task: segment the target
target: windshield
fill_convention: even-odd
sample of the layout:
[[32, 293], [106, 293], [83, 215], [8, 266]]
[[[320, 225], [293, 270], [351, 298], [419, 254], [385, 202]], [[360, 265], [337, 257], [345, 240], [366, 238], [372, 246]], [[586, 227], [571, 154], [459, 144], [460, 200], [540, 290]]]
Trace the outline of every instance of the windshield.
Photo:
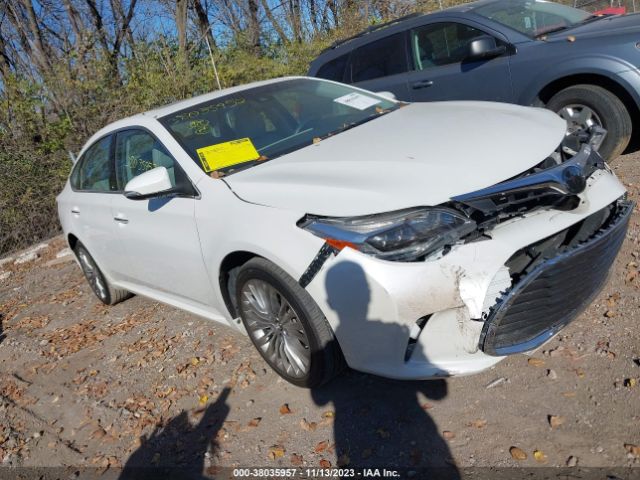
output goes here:
[[554, 31], [563, 30], [580, 24], [593, 17], [588, 12], [556, 3], [538, 0], [527, 1], [521, 0], [503, 0], [476, 8], [473, 12], [503, 24], [529, 36], [536, 37]]
[[161, 122], [205, 172], [221, 171], [226, 174], [269, 160], [320, 141], [329, 136], [353, 127], [396, 109], [401, 104], [347, 86], [314, 79], [292, 79], [249, 89], [195, 105], [161, 118]]

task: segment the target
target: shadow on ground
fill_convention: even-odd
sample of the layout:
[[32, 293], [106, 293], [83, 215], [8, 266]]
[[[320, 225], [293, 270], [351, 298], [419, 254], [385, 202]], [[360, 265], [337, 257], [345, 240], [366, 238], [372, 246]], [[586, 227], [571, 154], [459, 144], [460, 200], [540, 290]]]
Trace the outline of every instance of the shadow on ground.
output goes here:
[[205, 456], [208, 452], [212, 457], [219, 448], [215, 438], [223, 424], [229, 412], [229, 407], [226, 402], [231, 390], [227, 387], [222, 392], [215, 402], [207, 407], [196, 425], [192, 426], [185, 411], [171, 419], [164, 427], [153, 432], [148, 438], [144, 438], [140, 447], [129, 457], [118, 480], [155, 480], [159, 478], [186, 479], [192, 480], [209, 478], [204, 476], [205, 468]]
[[[428, 412], [432, 405], [426, 400], [441, 400], [447, 396], [447, 383], [443, 379], [427, 381], [394, 381], [352, 371], [347, 371], [326, 385], [311, 390], [311, 397], [317, 405], [330, 407], [334, 412], [334, 438], [337, 467], [415, 470], [424, 473], [428, 467], [430, 478], [458, 479], [459, 475], [448, 446]], [[226, 401], [230, 391], [227, 387], [214, 403], [207, 408], [198, 424], [192, 428], [185, 412], [174, 418], [162, 429], [153, 433], [127, 461], [120, 479], [150, 479], [169, 474], [174, 478], [199, 479], [210, 473], [205, 468], [205, 453], [213, 454], [217, 448], [215, 438], [229, 411]], [[409, 328], [403, 325], [368, 318], [372, 294], [360, 265], [342, 261], [327, 272], [327, 292], [329, 305], [338, 315], [340, 320], [335, 337], [357, 343], [347, 346], [352, 353], [354, 349], [372, 361], [380, 361], [387, 350], [397, 354], [399, 343], [401, 358], [409, 337]], [[325, 362], [327, 355], [332, 358], [337, 344], [331, 342], [312, 351], [312, 362]], [[242, 467], [261, 467], [257, 465], [242, 465]]]
[[[355, 467], [431, 468], [431, 478], [459, 478], [450, 450], [433, 420], [427, 412], [432, 406], [426, 400], [441, 400], [447, 396], [447, 385], [444, 379], [425, 381], [396, 381], [350, 371], [326, 385], [311, 392], [314, 402], [319, 405], [332, 405], [335, 412], [334, 437], [339, 465], [347, 465]], [[327, 302], [339, 317], [339, 325], [334, 334], [350, 352], [356, 352], [363, 364], [383, 360], [402, 364], [404, 349], [409, 338], [409, 328], [404, 325], [368, 318], [372, 294], [363, 270], [357, 263], [341, 261], [327, 272], [326, 281]], [[344, 345], [347, 340], [353, 344]]]

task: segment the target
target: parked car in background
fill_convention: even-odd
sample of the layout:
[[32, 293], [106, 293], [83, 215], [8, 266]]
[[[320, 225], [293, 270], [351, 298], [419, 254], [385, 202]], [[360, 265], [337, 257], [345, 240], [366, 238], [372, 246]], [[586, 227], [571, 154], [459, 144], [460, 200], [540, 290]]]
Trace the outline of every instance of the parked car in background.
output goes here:
[[373, 91], [391, 91], [401, 100], [414, 101], [461, 100], [487, 100], [548, 107], [568, 122], [570, 134], [584, 135], [592, 125], [602, 126], [609, 132], [600, 152], [607, 159], [612, 160], [626, 148], [640, 116], [640, 15], [594, 15], [565, 5], [539, 0], [484, 0], [426, 15], [412, 15], [384, 25], [372, 27], [351, 38], [335, 43], [312, 62], [308, 75], [354, 84]]
[[475, 102], [402, 103], [341, 83], [303, 77], [273, 80], [220, 91], [118, 121], [97, 132], [85, 145], [57, 202], [63, 231], [97, 297], [108, 305], [126, 299], [132, 291], [245, 331], [262, 356], [282, 377], [299, 386], [314, 386], [329, 380], [346, 364], [356, 369], [392, 378], [415, 379], [474, 373], [494, 365], [507, 355], [534, 349], [553, 336], [585, 307], [601, 287], [624, 239], [633, 205], [625, 200], [624, 187], [593, 148], [599, 138], [595, 128], [591, 140], [577, 146], [565, 136], [566, 123], [548, 110], [504, 104]]

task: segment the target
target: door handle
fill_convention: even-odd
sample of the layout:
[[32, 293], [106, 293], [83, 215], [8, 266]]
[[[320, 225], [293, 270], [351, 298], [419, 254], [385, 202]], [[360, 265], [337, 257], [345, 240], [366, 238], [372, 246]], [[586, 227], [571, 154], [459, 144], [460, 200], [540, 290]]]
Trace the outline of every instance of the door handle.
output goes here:
[[130, 221], [122, 214], [118, 214], [114, 217], [114, 221], [115, 221], [122, 224], [126, 224]]
[[434, 80], [422, 80], [424, 81], [419, 81], [412, 84], [412, 88], [414, 89], [418, 89], [430, 87], [434, 84]]
[[79, 207], [72, 207], [71, 212], [72, 213], [78, 215], [80, 214], [80, 210]]

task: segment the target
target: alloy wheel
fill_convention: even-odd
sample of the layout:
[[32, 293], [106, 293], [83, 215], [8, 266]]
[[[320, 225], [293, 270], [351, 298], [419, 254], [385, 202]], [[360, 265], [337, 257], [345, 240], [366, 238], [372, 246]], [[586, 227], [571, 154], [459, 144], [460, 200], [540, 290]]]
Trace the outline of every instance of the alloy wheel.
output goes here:
[[249, 334], [266, 359], [280, 372], [285, 375], [296, 378], [303, 378], [309, 371], [311, 361], [310, 352], [310, 343], [298, 314], [282, 294], [272, 285], [262, 280], [253, 278], [249, 280], [243, 285], [240, 298], [240, 308]]
[[107, 297], [107, 290], [101, 275], [96, 264], [84, 249], [79, 249], [78, 254], [78, 258], [86, 278], [94, 293], [104, 302]]
[[587, 133], [592, 126], [597, 126], [602, 127], [603, 125], [601, 120], [597, 113], [591, 108], [585, 105], [577, 104], [570, 104], [565, 106], [557, 112], [567, 123], [567, 135]]

